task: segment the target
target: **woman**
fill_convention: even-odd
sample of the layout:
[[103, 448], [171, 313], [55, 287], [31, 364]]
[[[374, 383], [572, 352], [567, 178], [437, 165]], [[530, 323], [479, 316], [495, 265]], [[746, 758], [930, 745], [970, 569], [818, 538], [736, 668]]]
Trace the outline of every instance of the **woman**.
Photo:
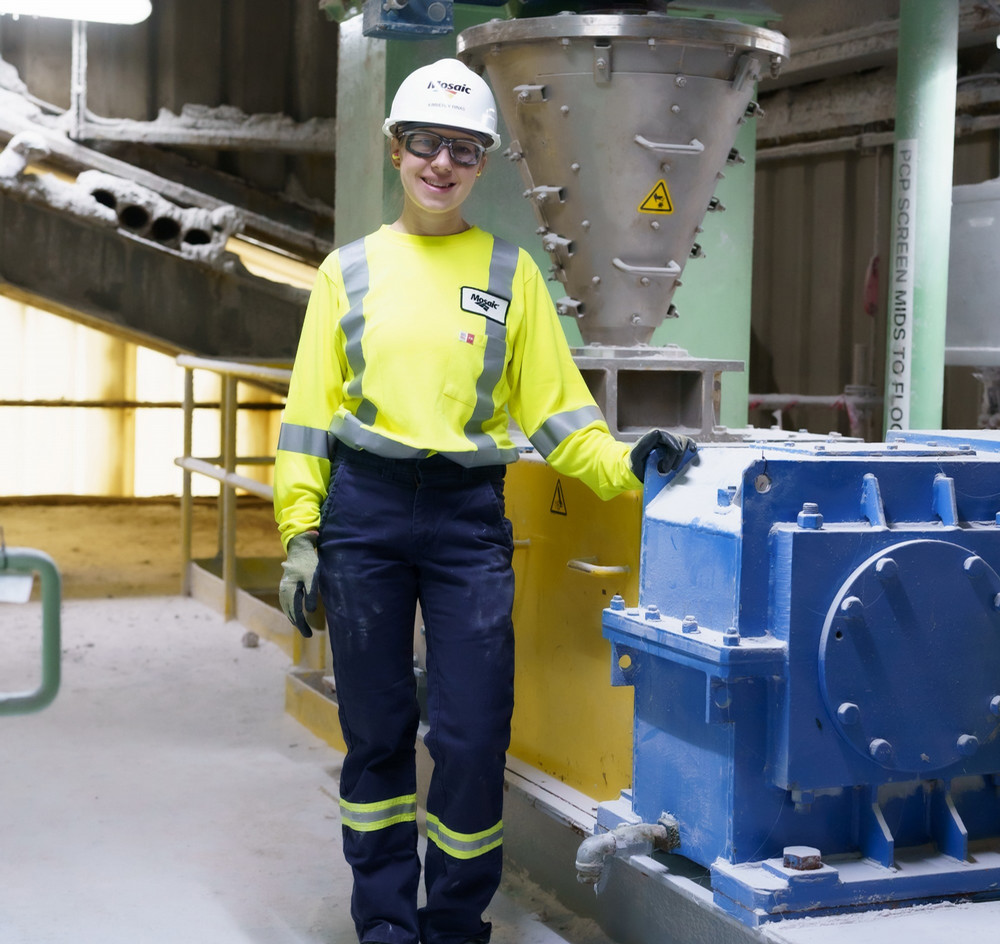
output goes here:
[[[465, 222], [461, 208], [498, 144], [495, 102], [485, 82], [456, 59], [445, 59], [415, 71], [401, 84], [384, 127], [405, 195], [397, 221], [331, 254], [321, 266], [306, 314], [286, 404], [275, 466], [275, 513], [288, 557], [280, 590], [282, 608], [304, 635], [312, 635], [304, 614], [315, 609], [317, 586], [328, 615], [340, 719], [348, 750], [340, 780], [344, 853], [354, 872], [352, 915], [363, 944], [460, 944], [489, 941], [490, 925], [481, 918], [500, 881], [503, 780], [513, 701], [512, 533], [504, 514], [504, 468], [518, 456], [507, 430], [509, 413], [543, 456], [560, 472], [580, 478], [605, 499], [639, 486], [646, 459], [656, 449], [675, 468], [688, 441], [654, 430], [632, 448], [613, 439], [571, 356], [543, 278], [527, 253]], [[413, 669], [413, 627], [418, 601], [426, 632], [429, 731], [424, 740], [435, 765], [427, 799], [426, 905], [418, 910], [415, 742], [419, 717]]]

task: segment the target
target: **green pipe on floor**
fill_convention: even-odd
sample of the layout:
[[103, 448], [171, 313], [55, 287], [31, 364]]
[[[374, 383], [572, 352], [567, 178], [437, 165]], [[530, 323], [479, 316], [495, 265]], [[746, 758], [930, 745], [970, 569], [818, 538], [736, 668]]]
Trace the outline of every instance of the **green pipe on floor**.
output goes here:
[[55, 562], [43, 552], [24, 548], [8, 548], [0, 550], [0, 579], [38, 573], [41, 579], [42, 619], [42, 666], [40, 686], [33, 691], [10, 694], [0, 694], [0, 715], [13, 715], [40, 711], [52, 703], [58, 693], [61, 677], [61, 577]]

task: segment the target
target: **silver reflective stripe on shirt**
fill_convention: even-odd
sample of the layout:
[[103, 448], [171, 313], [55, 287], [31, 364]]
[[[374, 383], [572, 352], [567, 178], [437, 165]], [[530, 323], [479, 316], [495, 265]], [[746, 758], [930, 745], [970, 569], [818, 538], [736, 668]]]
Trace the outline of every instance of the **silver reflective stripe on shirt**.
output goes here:
[[338, 256], [349, 309], [341, 320], [341, 327], [345, 336], [345, 354], [354, 375], [347, 388], [347, 394], [360, 400], [356, 413], [361, 422], [370, 425], [375, 422], [377, 411], [374, 405], [363, 397], [363, 379], [366, 367], [362, 345], [365, 323], [363, 307], [371, 283], [364, 239], [359, 239], [341, 248]]
[[529, 439], [541, 455], [546, 458], [571, 434], [587, 427], [595, 422], [604, 422], [604, 416], [595, 404], [549, 417], [545, 422]]
[[504, 465], [514, 462], [518, 456], [518, 451], [516, 447], [501, 449], [494, 444], [484, 448], [462, 452], [442, 452], [441, 455], [458, 464], [468, 468], [487, 465]]
[[[476, 385], [476, 404], [464, 430], [465, 437], [480, 451], [498, 453], [493, 437], [483, 432], [483, 425], [493, 417], [495, 409], [493, 393], [502, 376], [506, 357], [506, 325], [485, 318], [486, 339], [483, 368]], [[518, 247], [495, 236], [490, 264], [488, 292], [492, 295], [499, 296], [510, 302], [513, 295], [513, 282], [519, 256]]]
[[[353, 448], [368, 451], [386, 458], [399, 459], [424, 458], [433, 454], [431, 450], [414, 448], [363, 427], [354, 415], [348, 414], [342, 417], [335, 416], [329, 429], [335, 439]], [[460, 452], [443, 451], [438, 454], [466, 468], [490, 465], [505, 465], [515, 461], [518, 456], [518, 448], [499, 449], [491, 440], [489, 446], [485, 448]]]
[[431, 455], [430, 451], [415, 448], [384, 436], [362, 426], [358, 418], [349, 413], [343, 416], [335, 415], [331, 424], [330, 430], [335, 439], [355, 449], [365, 450], [387, 458], [422, 458]]
[[329, 431], [295, 424], [281, 423], [277, 449], [302, 454], [322, 459], [329, 459]]

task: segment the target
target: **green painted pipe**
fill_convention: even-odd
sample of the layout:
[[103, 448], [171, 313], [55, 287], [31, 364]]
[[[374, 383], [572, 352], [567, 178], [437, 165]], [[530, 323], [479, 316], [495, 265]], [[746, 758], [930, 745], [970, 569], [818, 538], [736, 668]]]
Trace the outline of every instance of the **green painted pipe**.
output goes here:
[[959, 5], [952, 0], [901, 0], [892, 201], [885, 409], [885, 430], [940, 429], [943, 413], [945, 338], [953, 173]]
[[0, 694], [0, 715], [23, 714], [42, 710], [52, 703], [59, 690], [61, 674], [61, 577], [55, 562], [47, 555], [40, 551], [23, 548], [8, 548], [0, 551], [0, 579], [5, 574], [27, 574], [38, 573], [41, 578], [42, 612], [42, 669], [40, 686], [34, 691], [12, 694]]

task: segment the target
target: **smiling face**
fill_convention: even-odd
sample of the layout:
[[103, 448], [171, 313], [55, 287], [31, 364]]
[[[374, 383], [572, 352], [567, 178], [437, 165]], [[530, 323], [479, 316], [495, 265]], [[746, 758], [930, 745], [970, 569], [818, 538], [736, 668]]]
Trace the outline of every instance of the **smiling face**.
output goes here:
[[[462, 218], [461, 207], [486, 163], [485, 154], [473, 167], [454, 162], [447, 145], [442, 147], [433, 157], [423, 157], [410, 152], [404, 145], [405, 135], [391, 138], [391, 153], [394, 165], [398, 167], [405, 198], [402, 214], [392, 227], [417, 235], [449, 235], [463, 231], [469, 227]], [[420, 129], [451, 139], [478, 143], [472, 135], [444, 127], [429, 127]]]

